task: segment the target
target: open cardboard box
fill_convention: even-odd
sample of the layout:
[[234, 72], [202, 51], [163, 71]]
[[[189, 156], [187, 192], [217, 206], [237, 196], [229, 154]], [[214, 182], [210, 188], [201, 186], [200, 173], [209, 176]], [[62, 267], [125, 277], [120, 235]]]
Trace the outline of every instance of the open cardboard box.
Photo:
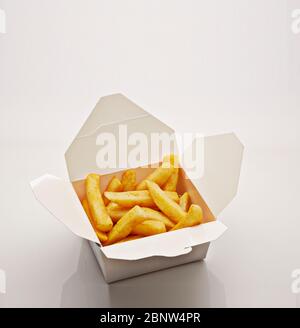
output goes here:
[[[115, 94], [110, 96], [102, 97], [67, 151], [65, 156], [70, 180], [69, 182], [47, 174], [31, 182], [32, 189], [37, 199], [59, 220], [78, 236], [88, 240], [104, 275], [105, 281], [110, 282], [186, 263], [204, 259], [207, 253], [210, 242], [221, 236], [226, 229], [225, 225], [215, 219], [219, 214], [233, 198], [237, 191], [239, 177], [243, 151], [243, 146], [233, 133], [203, 137], [204, 155], [204, 174], [197, 179], [190, 180], [181, 166], [177, 190], [180, 194], [186, 191], [190, 194], [191, 202], [201, 206], [205, 217], [201, 225], [134, 240], [128, 242], [102, 247], [83, 209], [80, 201], [85, 197], [84, 180], [89, 173], [101, 173], [101, 190], [104, 191], [113, 174], [120, 178], [124, 169], [103, 167], [95, 160], [98, 149], [97, 138], [101, 133], [119, 134], [119, 124], [126, 125], [127, 133], [141, 132], [150, 138], [151, 133], [156, 132], [175, 133], [172, 129], [139, 107], [121, 94]], [[142, 167], [136, 168], [138, 182], [147, 176], [155, 168], [143, 166], [150, 163], [143, 163]], [[117, 144], [118, 154], [123, 152], [122, 140]], [[162, 159], [157, 157], [152, 163], [158, 163]]]

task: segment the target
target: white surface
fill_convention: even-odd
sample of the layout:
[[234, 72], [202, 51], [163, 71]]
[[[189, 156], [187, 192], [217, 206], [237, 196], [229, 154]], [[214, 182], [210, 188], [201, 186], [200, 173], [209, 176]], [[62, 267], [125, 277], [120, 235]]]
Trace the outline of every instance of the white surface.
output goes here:
[[[76, 1], [0, 0], [0, 7], [6, 11], [7, 34], [0, 34], [0, 126], [1, 172], [0, 267], [6, 280], [5, 294], [0, 294], [0, 306], [296, 306], [300, 307], [300, 294], [292, 294], [292, 272], [300, 266], [300, 217], [299, 213], [300, 163], [299, 99], [300, 85], [300, 35], [291, 34], [291, 10], [300, 6], [299, 1], [243, 1], [239, 0], [213, 1]], [[176, 130], [211, 133], [235, 131], [245, 146], [244, 158], [238, 195], [219, 217], [229, 229], [224, 235], [210, 247], [207, 260], [107, 285], [104, 281], [88, 244], [76, 237], [57, 221], [38, 204], [31, 191], [29, 181], [47, 172], [67, 178], [63, 154], [100, 96], [114, 92], [123, 92]]]

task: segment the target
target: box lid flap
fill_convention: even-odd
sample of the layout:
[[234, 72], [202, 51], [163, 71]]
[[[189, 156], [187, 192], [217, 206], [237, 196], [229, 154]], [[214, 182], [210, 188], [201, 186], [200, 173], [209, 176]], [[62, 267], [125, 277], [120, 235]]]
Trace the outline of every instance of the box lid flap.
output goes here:
[[173, 257], [185, 254], [191, 251], [193, 246], [213, 241], [223, 234], [227, 228], [225, 225], [218, 221], [208, 222], [194, 227], [181, 229], [176, 231], [170, 231], [166, 233], [139, 239], [134, 240], [127, 242], [106, 246], [101, 248], [106, 257], [113, 259], [132, 260], [136, 260], [153, 256], [160, 256]]
[[193, 182], [213, 213], [216, 216], [227, 206], [237, 193], [239, 179], [243, 152], [243, 146], [242, 144], [234, 133], [227, 133], [229, 134], [224, 134], [202, 137], [202, 141], [197, 143], [195, 139], [191, 147], [194, 147], [196, 143], [202, 145], [203, 149], [203, 175], [198, 178], [192, 178]]
[[[158, 119], [151, 115], [121, 94], [116, 94], [107, 96], [101, 98], [74, 140], [66, 152], [65, 157], [70, 180], [73, 181], [84, 179], [86, 175], [92, 172], [104, 174], [110, 173], [131, 167], [143, 166], [152, 163], [159, 163], [162, 157], [160, 150], [151, 148], [151, 135], [165, 133], [174, 137], [174, 152], [177, 152], [176, 140], [174, 130], [169, 127]], [[136, 166], [136, 152], [131, 151], [137, 149], [143, 150]], [[151, 154], [151, 158], [147, 157]]]
[[63, 223], [75, 234], [81, 237], [98, 243], [99, 241], [91, 225], [75, 192], [71, 183], [63, 180], [51, 175], [46, 174], [38, 178], [31, 182], [31, 186], [35, 196], [40, 203], [54, 216]]

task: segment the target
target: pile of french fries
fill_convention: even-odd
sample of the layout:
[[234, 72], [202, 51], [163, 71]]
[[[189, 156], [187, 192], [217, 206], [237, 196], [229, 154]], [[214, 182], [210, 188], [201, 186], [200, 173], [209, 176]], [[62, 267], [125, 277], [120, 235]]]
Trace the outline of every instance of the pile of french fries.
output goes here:
[[85, 180], [86, 196], [82, 201], [83, 207], [100, 241], [103, 246], [124, 242], [148, 236], [175, 230], [196, 225], [201, 224], [203, 217], [203, 213], [201, 207], [195, 204], [190, 205], [190, 198], [187, 192], [179, 196], [177, 192], [177, 186], [179, 170], [177, 156], [173, 154], [164, 157], [161, 165], [157, 168], [145, 179], [137, 183], [135, 170], [130, 169], [123, 173], [121, 180], [114, 176], [109, 183], [105, 192], [102, 194], [100, 188], [100, 176], [97, 174], [89, 174]]

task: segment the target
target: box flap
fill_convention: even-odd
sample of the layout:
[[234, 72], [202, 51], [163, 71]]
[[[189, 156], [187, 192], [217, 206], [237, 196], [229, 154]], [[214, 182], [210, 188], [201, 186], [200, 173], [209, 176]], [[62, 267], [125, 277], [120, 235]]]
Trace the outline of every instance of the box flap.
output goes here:
[[51, 175], [44, 175], [31, 182], [31, 186], [35, 196], [40, 203], [53, 215], [60, 221], [66, 225], [72, 232], [80, 237], [96, 242], [100, 242], [99, 241], [87, 217], [71, 183], [63, 180]]
[[[107, 96], [101, 98], [74, 140], [66, 152], [65, 157], [70, 180], [73, 181], [84, 179], [86, 175], [92, 172], [104, 174], [112, 173], [130, 167], [144, 166], [150, 163], [157, 163], [161, 161], [163, 151], [157, 147], [159, 149], [152, 149], [150, 141], [153, 134], [164, 133], [174, 137], [174, 147], [173, 151], [177, 152], [176, 140], [174, 130], [138, 106], [121, 94], [116, 94]], [[132, 151], [139, 148], [143, 150], [137, 166], [134, 162], [137, 153]], [[107, 150], [107, 159], [103, 160], [103, 154]], [[108, 163], [115, 164], [108, 168]]]
[[213, 241], [223, 234], [227, 228], [225, 225], [218, 221], [215, 221], [189, 228], [186, 228], [174, 231], [170, 231], [166, 233], [144, 238], [134, 240], [127, 242], [106, 246], [101, 248], [106, 257], [113, 259], [132, 260], [136, 260], [153, 256], [161, 256], [172, 257], [182, 255], [190, 252], [193, 246]]
[[[193, 182], [213, 213], [216, 216], [227, 206], [237, 193], [239, 179], [243, 153], [243, 146], [234, 133], [229, 133], [227, 134], [223, 134], [203, 137], [203, 142], [199, 142], [199, 144], [203, 145], [203, 174], [201, 177], [192, 179]], [[196, 141], [195, 139], [191, 147], [193, 147]]]

